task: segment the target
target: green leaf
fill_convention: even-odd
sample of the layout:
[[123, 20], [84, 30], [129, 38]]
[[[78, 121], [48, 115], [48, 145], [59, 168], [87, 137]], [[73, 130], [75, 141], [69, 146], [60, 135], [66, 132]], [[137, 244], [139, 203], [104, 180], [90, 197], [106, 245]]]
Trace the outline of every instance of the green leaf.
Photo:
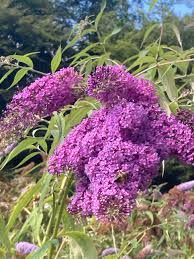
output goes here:
[[171, 24], [172, 29], [174, 32], [178, 41], [181, 48], [182, 48], [182, 43], [179, 30], [178, 29], [176, 25], [175, 27], [174, 23], [172, 26]]
[[49, 185], [52, 179], [53, 179], [53, 175], [49, 174], [50, 173], [45, 173], [44, 178], [43, 176], [43, 180], [42, 187], [40, 197], [38, 209], [41, 210], [42, 210], [42, 208], [44, 204], [44, 200], [47, 194], [48, 188], [49, 190]]
[[90, 50], [99, 45], [99, 43], [95, 43], [91, 44], [85, 48], [77, 54], [73, 56], [74, 59], [73, 60], [70, 65], [70, 66], [75, 64], [75, 60], [76, 61], [81, 57], [85, 56], [89, 50]]
[[39, 259], [44, 258], [47, 252], [51, 246], [52, 245], [57, 246], [58, 244], [58, 240], [54, 239], [52, 240], [47, 242], [39, 249], [35, 252], [31, 254], [30, 254], [25, 258], [28, 259]]
[[81, 232], [77, 231], [73, 231], [71, 232], [67, 232], [64, 234], [70, 238], [70, 246], [72, 254], [72, 259], [97, 259], [98, 257], [97, 252], [92, 240], [85, 234]]
[[0, 250], [0, 258], [6, 258], [6, 253], [5, 249], [1, 247]]
[[29, 70], [29, 68], [23, 68], [21, 69], [17, 72], [11, 85], [7, 90], [8, 90], [12, 87], [16, 85], [28, 72]]
[[51, 62], [51, 70], [53, 74], [57, 69], [59, 66], [61, 62], [62, 56], [62, 50], [60, 45], [58, 49], [56, 52], [56, 53]]
[[33, 218], [32, 218], [30, 222], [32, 233], [33, 236], [36, 241], [40, 240], [39, 239], [39, 237], [41, 225], [43, 218], [43, 213], [41, 211], [37, 210], [36, 211]]
[[130, 70], [135, 67], [140, 65], [141, 67], [143, 64], [150, 63], [155, 63], [155, 61], [156, 61], [154, 57], [150, 56], [146, 56], [139, 58], [127, 69]]
[[13, 149], [2, 163], [0, 166], [0, 170], [2, 170], [5, 166], [9, 162], [19, 154], [25, 150], [30, 149], [35, 149], [37, 148], [32, 145], [33, 144], [37, 142], [36, 138], [28, 138], [26, 139], [21, 142]]
[[47, 153], [48, 149], [47, 143], [44, 138], [37, 138], [37, 141], [38, 143], [45, 153]]
[[183, 63], [177, 63], [176, 65], [185, 75], [187, 73], [189, 65], [189, 62], [185, 62]]
[[109, 57], [109, 54], [107, 53], [105, 54], [100, 56], [97, 61], [97, 66], [103, 66], [105, 62], [106, 62]]
[[79, 225], [78, 222], [76, 222], [75, 218], [66, 210], [65, 209], [63, 215], [62, 219], [65, 231], [61, 235], [65, 234], [65, 232], [70, 231], [83, 231], [83, 227], [80, 223]]
[[16, 69], [14, 68], [15, 69], [10, 69], [10, 70], [6, 72], [0, 80], [0, 85], [12, 72]]
[[89, 60], [89, 63], [88, 61], [85, 69], [85, 75], [88, 76], [92, 71], [93, 65], [92, 60]]
[[152, 10], [158, 1], [159, 0], [151, 0], [151, 2], [149, 6], [149, 12], [152, 11]]
[[156, 75], [156, 70], [157, 72], [156, 68], [152, 68], [154, 69], [150, 69], [144, 76], [144, 78], [150, 80], [150, 81], [154, 81], [154, 79]]
[[29, 160], [35, 156], [40, 154], [40, 151], [36, 151], [38, 152], [33, 152], [26, 156], [24, 158], [18, 165], [13, 168], [15, 169], [21, 166]]
[[177, 102], [175, 100], [173, 103], [172, 101], [169, 105], [169, 107], [172, 113], [175, 114], [176, 114], [177, 110], [179, 107]]
[[174, 70], [171, 66], [169, 67], [166, 66], [162, 66], [158, 68], [160, 77], [159, 79], [162, 81], [164, 92], [165, 90], [167, 94], [169, 99], [172, 101], [175, 101], [178, 97], [178, 90], [175, 84], [175, 79], [174, 81], [175, 74]]
[[81, 38], [82, 37], [85, 35], [86, 35], [92, 32], [96, 32], [97, 31], [93, 28], [89, 28], [91, 29], [86, 29], [82, 31], [81, 35], [77, 34], [66, 46], [62, 51], [62, 53], [68, 49], [69, 48], [76, 44]]
[[24, 55], [24, 56], [28, 56], [35, 55], [41, 53], [38, 51], [36, 52], [31, 52]]
[[[40, 194], [40, 198], [39, 202], [38, 207], [34, 207], [32, 211], [28, 216], [26, 220], [22, 226], [21, 230], [18, 232], [17, 230], [17, 233], [15, 237], [14, 238], [14, 242], [15, 242], [19, 239], [21, 235], [27, 232], [31, 224], [31, 222], [36, 221], [38, 213], [42, 214], [41, 213], [42, 209], [45, 202], [45, 200], [44, 200], [47, 194], [47, 192], [49, 188], [49, 184], [53, 176], [47, 173], [46, 172], [43, 176], [42, 185]], [[41, 224], [36, 224], [35, 233], [32, 234], [38, 233], [38, 230]], [[39, 223], [40, 223], [41, 220], [39, 220]]]
[[7, 229], [8, 231], [13, 227], [15, 222], [17, 218], [20, 214], [21, 212], [29, 203], [38, 192], [40, 192], [40, 191], [42, 187], [42, 179], [44, 178], [41, 178], [36, 185], [35, 185], [28, 190], [20, 196], [20, 197], [17, 201], [17, 202], [12, 211], [9, 218], [7, 225]]
[[17, 242], [17, 240], [19, 240], [22, 234], [23, 235], [24, 233], [28, 233], [26, 232], [30, 230], [27, 229], [29, 229], [31, 221], [32, 221], [35, 216], [37, 211], [37, 207], [36, 206], [28, 216], [24, 223], [23, 223], [21, 228], [18, 230], [16, 234], [12, 240], [13, 242]]
[[101, 9], [95, 20], [95, 25], [96, 31], [98, 29], [98, 25], [103, 14], [104, 10], [106, 7], [106, 1], [105, 0], [102, 2]]
[[105, 44], [106, 42], [107, 41], [114, 35], [118, 34], [121, 30], [123, 28], [118, 28], [120, 27], [116, 28], [110, 33], [110, 34], [105, 37], [104, 42]]
[[20, 62], [25, 64], [32, 68], [33, 68], [33, 64], [32, 60], [28, 57], [24, 55], [25, 56], [21, 55], [12, 55], [9, 57], [11, 57], [15, 59]]
[[62, 53], [68, 49], [69, 48], [73, 46], [80, 38], [79, 34], [78, 36], [77, 34], [66, 46], [62, 51]]
[[11, 252], [11, 245], [9, 239], [8, 234], [4, 221], [3, 217], [0, 214], [0, 240], [9, 253]]
[[146, 211], [145, 214], [147, 215], [151, 222], [151, 225], [153, 225], [154, 221], [154, 217], [152, 212], [150, 211]]
[[154, 24], [150, 26], [146, 31], [144, 35], [143, 42], [142, 40], [141, 47], [142, 47], [144, 43], [147, 39], [151, 32], [157, 27], [158, 27], [158, 24]]

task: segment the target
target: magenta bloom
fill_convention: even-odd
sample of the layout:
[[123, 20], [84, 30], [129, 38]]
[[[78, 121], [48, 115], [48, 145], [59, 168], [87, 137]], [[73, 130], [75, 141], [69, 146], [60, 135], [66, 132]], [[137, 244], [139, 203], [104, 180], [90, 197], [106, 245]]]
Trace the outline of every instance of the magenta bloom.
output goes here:
[[103, 103], [108, 105], [112, 105], [118, 103], [123, 99], [134, 102], [140, 102], [149, 105], [158, 103], [158, 98], [156, 94], [155, 90], [152, 84], [148, 81], [141, 78], [137, 78], [132, 75], [126, 71], [124, 67], [116, 65], [114, 66], [101, 66], [97, 67], [96, 71], [89, 77], [88, 82], [88, 86], [87, 90], [89, 95], [94, 97]]
[[107, 105], [94, 113], [88, 118], [82, 121], [78, 126], [73, 129], [51, 157], [48, 164], [49, 172], [53, 174], [61, 174], [70, 168], [74, 171], [76, 180], [76, 190], [68, 208], [72, 214], [79, 214], [83, 216], [88, 216], [95, 215], [99, 220], [112, 222], [115, 221], [120, 222], [129, 215], [135, 204], [135, 200], [139, 191], [143, 191], [147, 189], [152, 180], [158, 173], [161, 161], [172, 157], [176, 157], [186, 163], [194, 165], [194, 140], [192, 134], [192, 130], [174, 116], [168, 117], [164, 111], [162, 111], [157, 102], [158, 99], [152, 87], [147, 81], [136, 79], [129, 74], [120, 67], [101, 67], [90, 77], [88, 89], [90, 95], [94, 96]]
[[3, 116], [0, 123], [0, 149], [2, 150], [7, 147], [8, 144], [14, 143], [18, 140], [23, 136], [24, 130], [37, 124], [42, 118], [50, 115], [64, 106], [70, 104], [76, 100], [77, 96], [75, 87], [81, 82], [82, 78], [73, 68], [64, 68], [54, 74], [49, 74], [38, 79], [29, 86], [23, 89], [24, 90], [13, 96], [12, 100], [7, 106]]
[[39, 249], [39, 247], [31, 243], [27, 242], [21, 242], [17, 243], [15, 247], [17, 252], [22, 255], [27, 255]]
[[189, 127], [190, 127], [190, 128], [193, 132], [194, 135], [194, 113], [193, 115], [191, 111], [186, 109], [183, 109], [179, 111], [176, 116], [178, 120], [182, 121], [181, 122]]

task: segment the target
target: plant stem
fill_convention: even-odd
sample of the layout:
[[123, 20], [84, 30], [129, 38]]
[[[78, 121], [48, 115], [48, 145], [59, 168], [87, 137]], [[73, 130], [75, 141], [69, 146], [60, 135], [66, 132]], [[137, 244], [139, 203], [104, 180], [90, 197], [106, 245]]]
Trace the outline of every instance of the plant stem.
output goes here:
[[111, 227], [111, 231], [113, 243], [116, 254], [117, 254], [116, 239], [115, 241], [114, 228], [112, 224]]
[[49, 235], [51, 231], [51, 229], [53, 225], [54, 220], [56, 213], [55, 199], [55, 195], [53, 192], [53, 202], [52, 206], [53, 206], [52, 210], [52, 214], [48, 223], [48, 224], [45, 235], [43, 240], [43, 244], [49, 239]]
[[[180, 79], [188, 77], [193, 77], [194, 75], [194, 73], [190, 73], [192, 74], [181, 75], [175, 76], [174, 79]], [[157, 84], [161, 83], [161, 80], [159, 80], [154, 83]]]
[[59, 257], [60, 252], [62, 249], [66, 241], [66, 239], [64, 238], [58, 250], [54, 259], [58, 259]]
[[150, 67], [149, 67], [146, 69], [136, 74], [135, 76], [139, 76], [150, 70], [154, 68], [163, 66], [168, 65], [174, 65], [174, 64], [187, 62], [194, 61], [194, 58], [190, 58], [188, 59], [173, 61], [172, 63], [172, 61], [161, 63], [157, 63]]
[[[58, 203], [58, 213], [55, 226], [54, 227], [53, 235], [52, 235], [51, 239], [56, 239], [57, 237], [59, 227], [63, 213], [66, 201], [67, 194], [68, 192], [68, 188], [71, 182], [72, 178], [72, 174], [71, 172], [67, 172], [62, 182], [61, 186], [61, 190], [59, 194]], [[53, 254], [54, 250], [54, 248], [52, 244], [50, 250], [48, 259], [52, 259]]]
[[163, 24], [161, 25], [161, 29], [160, 33], [158, 46], [157, 51], [156, 57], [155, 58], [157, 62], [158, 60], [158, 58], [160, 49], [161, 43], [163, 32]]
[[15, 68], [27, 69], [28, 70], [34, 73], [42, 75], [46, 75], [46, 73], [39, 71], [30, 67], [22, 66], [16, 64], [12, 64], [12, 63], [9, 65]]

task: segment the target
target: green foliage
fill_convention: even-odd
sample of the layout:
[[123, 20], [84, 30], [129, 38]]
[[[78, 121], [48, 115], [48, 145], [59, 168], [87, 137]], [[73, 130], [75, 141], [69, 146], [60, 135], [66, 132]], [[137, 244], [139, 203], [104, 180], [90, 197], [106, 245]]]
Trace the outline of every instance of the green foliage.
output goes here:
[[9, 239], [7, 230], [3, 219], [1, 215], [0, 216], [0, 240], [10, 255], [11, 251], [11, 246], [10, 241]]
[[35, 186], [31, 187], [28, 191], [23, 194], [17, 202], [16, 206], [13, 209], [13, 210], [10, 215], [7, 225], [7, 229], [9, 230], [13, 227], [15, 222], [17, 218], [20, 214], [22, 210], [26, 207], [33, 198], [33, 196], [37, 194], [41, 190], [42, 178]]
[[56, 240], [53, 240], [46, 242], [42, 247], [35, 252], [27, 256], [26, 259], [41, 259], [45, 257], [49, 249], [52, 245], [56, 246], [58, 243], [58, 241]]
[[61, 62], [62, 54], [62, 50], [60, 45], [56, 53], [51, 62], [51, 70], [53, 74], [57, 69], [59, 66]]
[[77, 231], [74, 231], [70, 232], [66, 232], [66, 237], [67, 235], [70, 239], [70, 250], [71, 258], [74, 259], [92, 259], [90, 258], [96, 259], [98, 258], [96, 249], [92, 241], [86, 234]]

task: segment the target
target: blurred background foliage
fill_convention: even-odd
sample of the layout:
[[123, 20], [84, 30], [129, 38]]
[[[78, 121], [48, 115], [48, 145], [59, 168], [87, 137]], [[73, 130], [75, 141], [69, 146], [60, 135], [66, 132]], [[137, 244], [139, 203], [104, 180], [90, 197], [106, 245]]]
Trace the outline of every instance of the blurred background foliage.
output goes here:
[[[1, 43], [0, 50], [0, 55], [5, 56], [16, 53], [19, 54], [24, 54], [39, 50], [40, 54], [35, 62], [37, 67], [42, 71], [49, 72], [49, 61], [60, 44], [65, 46], [68, 42], [73, 26], [83, 20], [79, 30], [83, 30], [88, 24], [90, 19], [94, 19], [100, 11], [101, 1], [89, 0], [83, 0], [79, 1], [75, 0], [17, 0], [1, 0], [0, 13], [0, 25], [1, 29], [0, 36]], [[151, 12], [146, 11], [146, 0], [107, 0], [106, 7], [99, 25], [99, 31], [104, 36], [118, 26], [121, 30], [107, 45], [107, 51], [111, 53], [112, 57], [122, 62], [141, 49], [141, 44], [143, 36], [148, 27], [156, 22], [165, 24], [164, 34], [162, 40], [162, 44], [175, 45], [177, 44], [176, 36], [172, 32], [170, 25], [175, 24], [179, 29], [183, 44], [183, 49], [188, 49], [194, 46], [194, 32], [192, 24], [194, 17], [194, 12], [183, 17], [179, 17], [174, 11], [175, 0], [160, 0], [153, 8]], [[64, 65], [68, 65], [68, 59], [77, 51], [83, 49], [83, 44], [96, 42], [96, 37], [94, 35], [89, 37], [74, 47], [70, 48], [63, 59]], [[154, 30], [150, 38], [148, 43], [156, 39], [160, 32], [158, 30]]]

